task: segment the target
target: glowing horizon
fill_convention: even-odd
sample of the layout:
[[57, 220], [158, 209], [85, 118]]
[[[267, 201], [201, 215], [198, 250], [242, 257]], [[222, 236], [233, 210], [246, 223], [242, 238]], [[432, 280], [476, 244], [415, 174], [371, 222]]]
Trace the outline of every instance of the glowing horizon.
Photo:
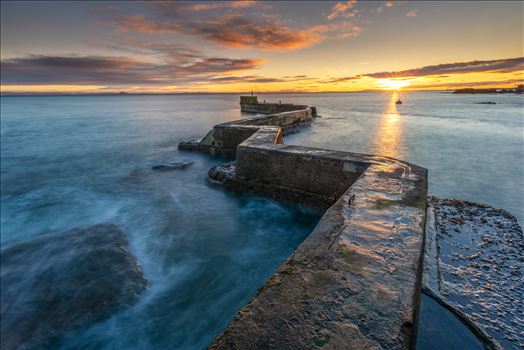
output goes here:
[[450, 3], [386, 1], [378, 2], [360, 2], [352, 0], [339, 2], [270, 2], [248, 1], [218, 2], [151, 2], [144, 3], [108, 2], [84, 3], [26, 2], [2, 2], [1, 93], [113, 93], [123, 91], [131, 93], [222, 92], [345, 92], [371, 90], [448, 90], [471, 87], [488, 88], [508, 88], [524, 83], [523, 2], [458, 2]]

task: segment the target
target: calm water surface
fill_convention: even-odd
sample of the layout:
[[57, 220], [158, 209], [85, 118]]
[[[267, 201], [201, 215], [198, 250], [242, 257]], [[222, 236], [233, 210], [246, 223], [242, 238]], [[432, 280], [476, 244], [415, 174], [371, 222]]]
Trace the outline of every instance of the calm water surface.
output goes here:
[[[402, 106], [392, 103], [396, 98], [394, 93], [321, 94], [285, 96], [286, 101], [304, 102], [318, 107], [319, 114], [323, 116], [314, 126], [298, 134], [289, 136], [284, 142], [292, 144], [308, 144], [312, 146], [358, 152], [384, 155], [408, 161], [429, 169], [429, 192], [438, 196], [481, 202], [510, 211], [522, 224], [524, 220], [524, 95], [457, 95], [435, 92], [410, 92], [401, 94]], [[494, 101], [495, 105], [477, 104], [486, 101]]]
[[[203, 349], [255, 293], [258, 288], [314, 228], [321, 214], [310, 209], [282, 204], [255, 196], [237, 196], [210, 185], [205, 180], [208, 168], [223, 161], [199, 154], [177, 152], [177, 142], [203, 136], [213, 125], [240, 118], [237, 95], [187, 95], [169, 96], [1, 97], [1, 244], [28, 239], [43, 233], [111, 221], [122, 227], [129, 237], [132, 250], [142, 266], [151, 285], [138, 304], [101, 323], [68, 335], [63, 347], [96, 349], [151, 348]], [[322, 117], [310, 128], [286, 138], [284, 142], [367, 153], [376, 153], [403, 159], [428, 168], [430, 172], [430, 192], [440, 196], [478, 201], [509, 210], [522, 222], [524, 181], [523, 96], [505, 95], [460, 96], [438, 93], [405, 93], [403, 106], [391, 105], [392, 93], [360, 93], [355, 94], [328, 94], [264, 95], [259, 98], [316, 105]], [[183, 171], [153, 172], [152, 165], [181, 160], [195, 162]], [[497, 105], [479, 105], [474, 102], [495, 101]]]

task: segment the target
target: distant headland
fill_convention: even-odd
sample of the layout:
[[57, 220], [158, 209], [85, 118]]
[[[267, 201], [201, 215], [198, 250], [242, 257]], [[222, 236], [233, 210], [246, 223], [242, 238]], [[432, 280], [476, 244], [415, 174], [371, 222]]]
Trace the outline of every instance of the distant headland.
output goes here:
[[459, 89], [454, 91], [453, 94], [489, 94], [510, 93], [523, 94], [524, 92], [524, 85], [518, 85], [517, 87], [513, 88], [480, 88], [482, 89], [476, 88], [467, 88]]

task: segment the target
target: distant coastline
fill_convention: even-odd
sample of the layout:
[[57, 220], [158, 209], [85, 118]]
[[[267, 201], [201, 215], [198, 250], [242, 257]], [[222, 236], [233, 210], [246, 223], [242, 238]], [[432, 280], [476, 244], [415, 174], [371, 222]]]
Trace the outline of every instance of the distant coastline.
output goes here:
[[453, 94], [503, 94], [508, 93], [519, 94], [523, 94], [524, 92], [524, 85], [518, 85], [517, 87], [511, 88], [469, 88], [459, 89], [454, 91]]
[[[0, 96], [5, 97], [21, 96], [24, 97], [53, 96], [120, 96], [161, 95], [159, 96], [166, 95], [242, 95], [246, 93], [246, 91], [242, 91], [238, 92], [172, 92], [166, 93], [136, 92], [108, 92], [104, 93], [90, 92], [69, 93], [51, 92], [45, 93], [23, 92], [1, 92]], [[256, 92], [260, 95], [271, 94], [336, 94], [356, 93], [379, 92], [393, 92], [393, 90], [367, 89], [368, 90], [350, 91], [321, 91], [317, 92], [299, 91], [286, 91]], [[450, 93], [450, 90], [438, 89], [434, 90], [403, 90], [406, 92], [443, 92]]]

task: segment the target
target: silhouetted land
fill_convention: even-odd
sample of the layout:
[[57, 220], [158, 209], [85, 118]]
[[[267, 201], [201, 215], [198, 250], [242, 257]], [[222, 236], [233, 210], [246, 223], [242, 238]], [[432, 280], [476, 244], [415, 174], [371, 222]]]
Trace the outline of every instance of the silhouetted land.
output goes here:
[[513, 88], [485, 88], [481, 89], [473, 88], [469, 88], [459, 89], [454, 91], [453, 94], [483, 94], [506, 93], [515, 93], [520, 94], [524, 93], [524, 85], [518, 85], [517, 87]]

